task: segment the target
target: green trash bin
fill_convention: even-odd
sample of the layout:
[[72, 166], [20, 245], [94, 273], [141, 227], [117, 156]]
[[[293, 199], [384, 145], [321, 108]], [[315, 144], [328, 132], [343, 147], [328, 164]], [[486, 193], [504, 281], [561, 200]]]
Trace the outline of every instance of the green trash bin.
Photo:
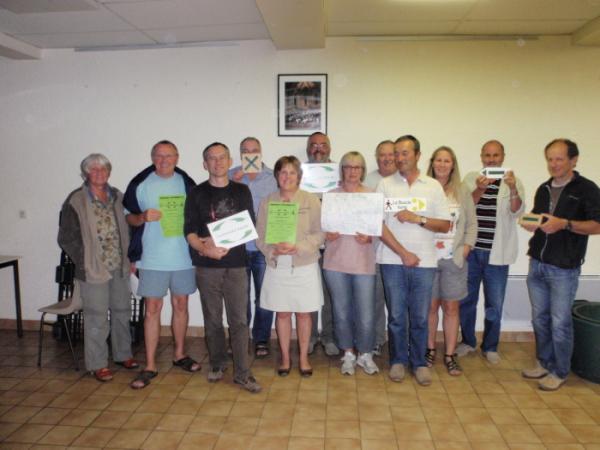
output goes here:
[[572, 371], [582, 378], [596, 383], [600, 383], [600, 345], [600, 303], [581, 300], [576, 300], [572, 310], [572, 315], [574, 331], [574, 349], [572, 357]]

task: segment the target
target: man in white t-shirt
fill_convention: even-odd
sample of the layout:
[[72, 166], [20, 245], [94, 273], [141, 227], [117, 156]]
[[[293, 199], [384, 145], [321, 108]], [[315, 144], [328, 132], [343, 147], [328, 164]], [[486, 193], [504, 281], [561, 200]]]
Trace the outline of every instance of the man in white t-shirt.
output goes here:
[[389, 376], [392, 381], [400, 382], [404, 379], [406, 366], [411, 365], [417, 382], [425, 386], [431, 384], [431, 374], [425, 360], [428, 328], [428, 315], [437, 260], [434, 237], [436, 233], [447, 233], [450, 227], [450, 214], [446, 197], [440, 184], [436, 180], [421, 173], [417, 166], [421, 154], [419, 141], [413, 135], [404, 135], [395, 141], [395, 159], [398, 172], [385, 178], [378, 184], [377, 191], [383, 193], [384, 197], [406, 200], [415, 199], [418, 206], [413, 211], [405, 210], [385, 213], [382, 241], [377, 250], [377, 261], [380, 265], [388, 307], [388, 336], [390, 343], [390, 367]]
[[[382, 179], [393, 174], [397, 171], [394, 155], [394, 142], [390, 140], [384, 140], [377, 145], [375, 155], [378, 168], [369, 173], [365, 179], [364, 184], [374, 190]], [[386, 332], [385, 296], [379, 264], [376, 264], [375, 307], [375, 327], [376, 335], [375, 348], [373, 352], [377, 356], [381, 354], [383, 347], [387, 341]]]
[[146, 368], [138, 374], [131, 384], [132, 388], [139, 389], [148, 385], [157, 374], [156, 352], [160, 333], [160, 319], [164, 296], [170, 291], [172, 307], [172, 319], [171, 323], [174, 341], [173, 365], [190, 372], [200, 371], [200, 365], [185, 353], [184, 343], [188, 325], [188, 296], [196, 291], [195, 273], [190, 256], [189, 247], [183, 233], [183, 220], [185, 197], [196, 184], [184, 171], [176, 167], [179, 154], [176, 146], [172, 142], [164, 140], [154, 145], [151, 152], [152, 164], [132, 179], [127, 188], [123, 202], [128, 213], [126, 219], [132, 230], [132, 235], [128, 255], [134, 270], [138, 269], [140, 278], [137, 295], [145, 298], [144, 336], [146, 351]]

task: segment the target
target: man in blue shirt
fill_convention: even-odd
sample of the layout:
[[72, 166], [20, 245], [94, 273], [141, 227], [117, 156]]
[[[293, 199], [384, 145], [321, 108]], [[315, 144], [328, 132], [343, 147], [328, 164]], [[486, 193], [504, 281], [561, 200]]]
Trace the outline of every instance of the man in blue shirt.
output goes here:
[[[263, 163], [256, 165], [252, 162], [262, 158], [254, 159], [258, 156], [262, 156], [261, 142], [255, 137], [245, 137], [240, 144], [240, 155], [242, 164], [229, 170], [228, 176], [231, 180], [248, 185], [252, 196], [254, 212], [256, 213], [263, 198], [277, 189], [277, 184], [272, 170]], [[274, 312], [260, 308], [260, 293], [266, 265], [264, 256], [257, 248], [254, 240], [245, 244], [248, 261], [247, 273], [248, 277], [248, 324], [251, 320], [250, 277], [254, 279], [255, 305], [255, 312], [252, 330], [252, 337], [255, 348], [255, 356], [262, 359], [270, 354], [269, 344]]]
[[176, 145], [164, 139], [153, 146], [151, 156], [153, 164], [135, 176], [128, 186], [123, 202], [128, 213], [126, 219], [133, 230], [128, 255], [134, 270], [139, 270], [139, 280], [138, 295], [145, 297], [144, 335], [146, 350], [146, 368], [138, 374], [131, 384], [132, 388], [139, 389], [148, 385], [157, 374], [156, 351], [160, 334], [160, 318], [164, 297], [170, 289], [172, 308], [172, 330], [174, 341], [174, 365], [190, 372], [200, 371], [200, 365], [185, 353], [184, 344], [189, 319], [188, 308], [188, 296], [196, 291], [195, 274], [188, 245], [183, 233], [183, 220], [185, 197], [195, 185], [194, 181], [183, 171], [176, 167], [179, 155]]

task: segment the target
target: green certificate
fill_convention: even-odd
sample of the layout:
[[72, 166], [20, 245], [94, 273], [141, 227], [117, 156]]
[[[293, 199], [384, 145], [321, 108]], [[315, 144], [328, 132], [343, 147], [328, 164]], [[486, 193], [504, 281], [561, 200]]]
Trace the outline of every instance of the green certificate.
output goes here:
[[176, 237], [183, 236], [184, 215], [185, 195], [174, 195], [170, 196], [159, 196], [159, 208], [162, 214], [160, 221], [162, 232], [164, 237]]
[[294, 244], [296, 241], [296, 232], [299, 207], [299, 203], [277, 202], [269, 202], [268, 209], [265, 242], [268, 244], [276, 244], [282, 242], [286, 242]]

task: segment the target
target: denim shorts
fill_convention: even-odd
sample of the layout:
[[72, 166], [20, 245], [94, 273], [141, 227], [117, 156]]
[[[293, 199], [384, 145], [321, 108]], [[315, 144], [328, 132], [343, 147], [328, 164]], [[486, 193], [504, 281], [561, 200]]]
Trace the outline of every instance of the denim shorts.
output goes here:
[[173, 271], [166, 271], [139, 269], [139, 282], [137, 296], [146, 297], [163, 298], [169, 289], [172, 295], [188, 295], [192, 294], [196, 291], [195, 268]]
[[454, 263], [452, 259], [439, 259], [433, 282], [432, 299], [451, 300], [460, 300], [467, 296], [468, 292], [467, 284], [468, 270], [468, 263], [465, 261], [461, 269]]

